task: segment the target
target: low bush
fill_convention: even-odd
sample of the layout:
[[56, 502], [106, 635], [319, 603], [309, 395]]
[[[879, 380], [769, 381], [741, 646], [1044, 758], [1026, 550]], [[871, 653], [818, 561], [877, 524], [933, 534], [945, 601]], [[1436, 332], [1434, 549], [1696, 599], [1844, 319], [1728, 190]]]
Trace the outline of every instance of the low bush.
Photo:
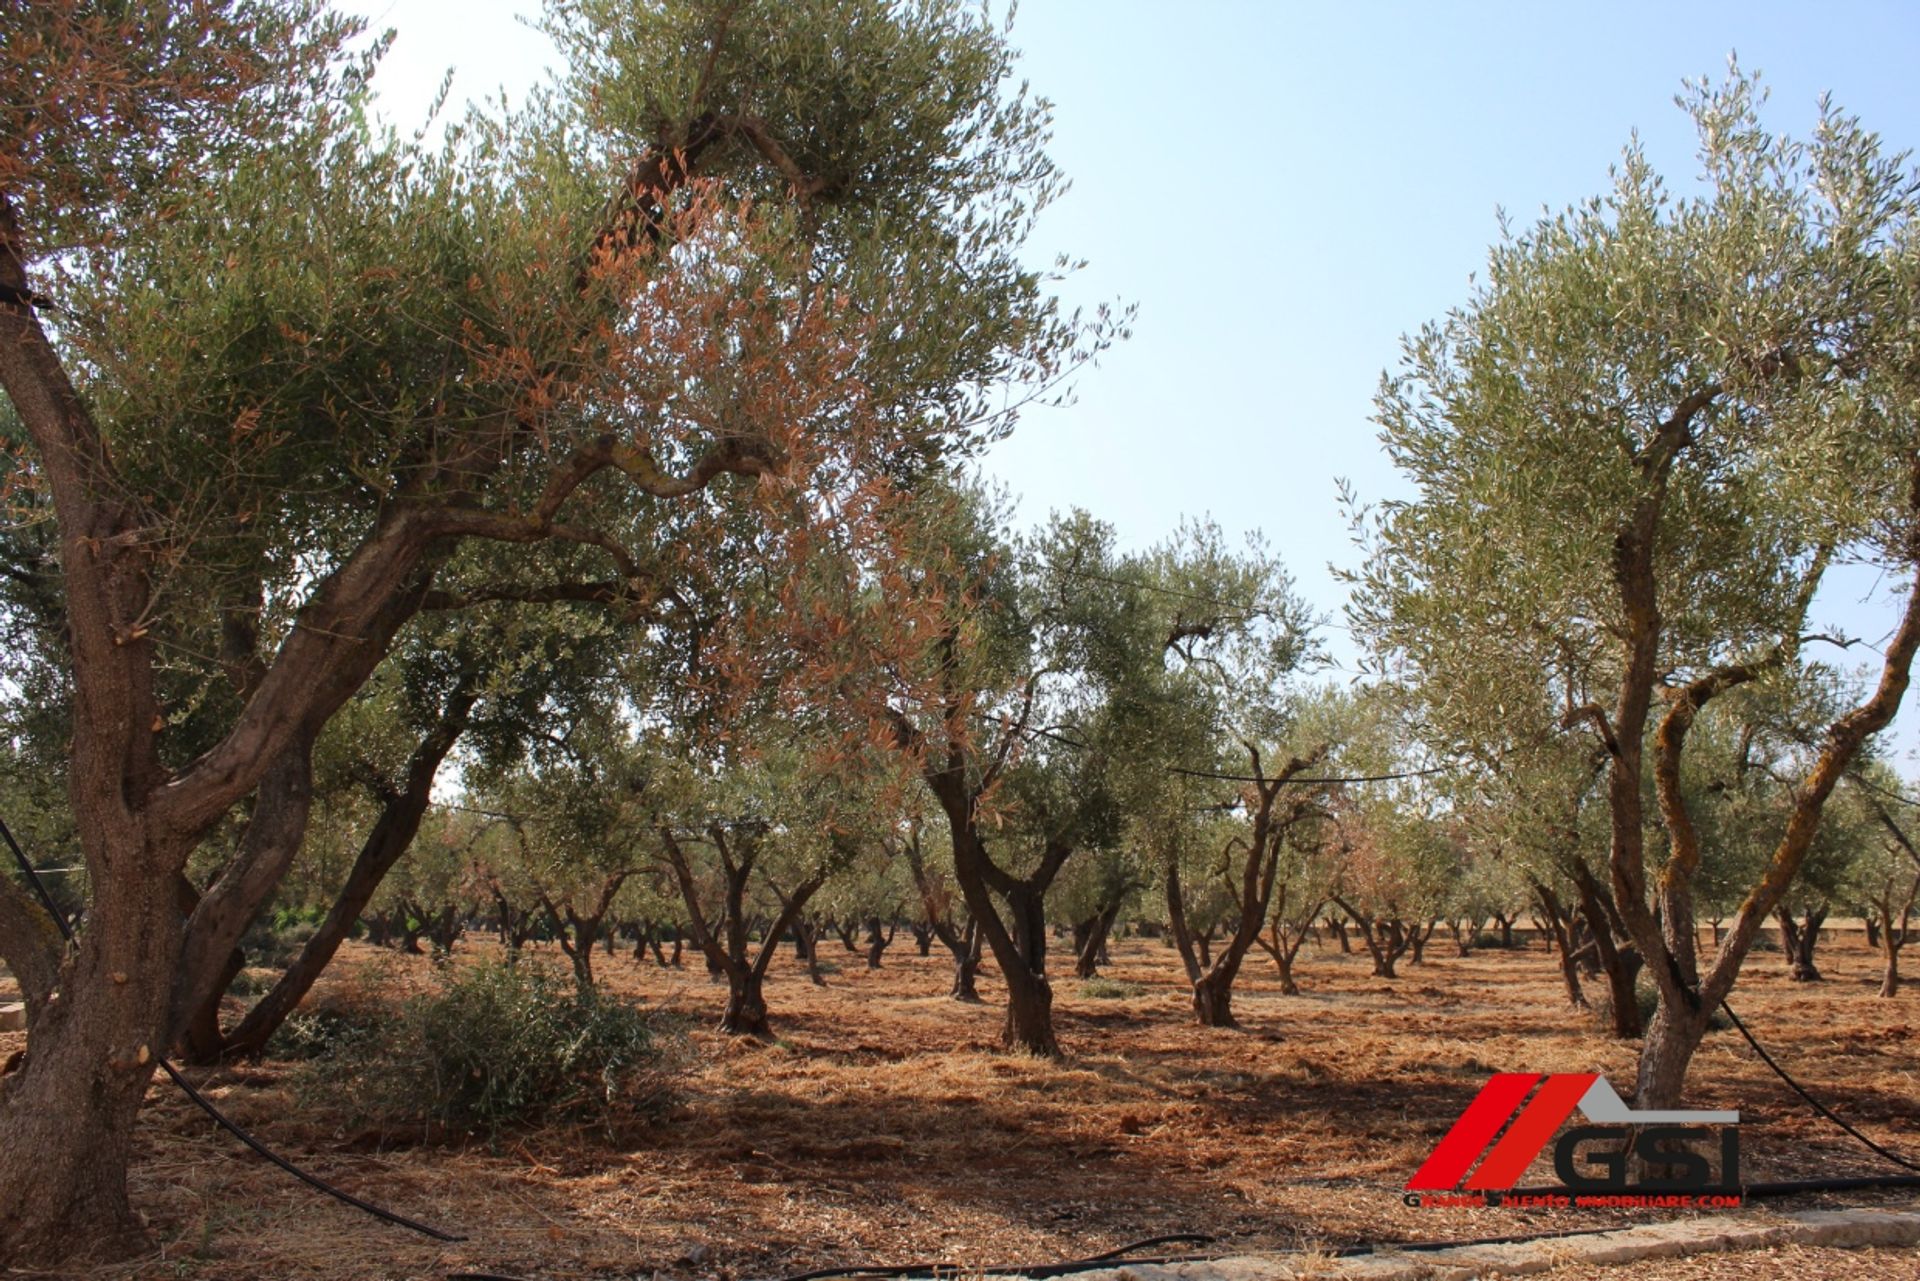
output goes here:
[[[1636, 979], [1635, 996], [1642, 1026], [1650, 1026], [1658, 1007], [1658, 993], [1653, 981], [1642, 974]], [[1594, 1022], [1601, 1028], [1610, 1028], [1612, 1024], [1612, 1003], [1610, 995], [1603, 987], [1592, 1006]], [[1708, 1018], [1708, 1030], [1713, 1031], [1731, 1030], [1732, 1026], [1722, 1010], [1716, 1009]]]
[[243, 936], [239, 945], [250, 966], [281, 970], [287, 967], [318, 930], [318, 922], [294, 913], [277, 913], [257, 920]]
[[525, 960], [516, 965], [497, 963], [447, 967], [437, 973], [433, 988], [393, 1010], [354, 1006], [321, 1010], [290, 1020], [275, 1049], [307, 1062], [300, 1082], [308, 1091], [352, 1111], [361, 1122], [425, 1126], [428, 1132], [492, 1135], [514, 1126], [559, 1119], [594, 1122], [612, 1128], [657, 1109], [665, 1098], [667, 1044], [646, 1014], [621, 1000], [577, 989], [571, 977]]
[[1107, 978], [1096, 977], [1083, 981], [1080, 985], [1080, 994], [1085, 997], [1095, 999], [1125, 999], [1143, 995], [1147, 990], [1144, 985], [1132, 982]]
[[254, 998], [262, 995], [273, 988], [281, 978], [281, 971], [276, 969], [247, 967], [236, 974], [226, 990], [231, 995], [243, 998]]

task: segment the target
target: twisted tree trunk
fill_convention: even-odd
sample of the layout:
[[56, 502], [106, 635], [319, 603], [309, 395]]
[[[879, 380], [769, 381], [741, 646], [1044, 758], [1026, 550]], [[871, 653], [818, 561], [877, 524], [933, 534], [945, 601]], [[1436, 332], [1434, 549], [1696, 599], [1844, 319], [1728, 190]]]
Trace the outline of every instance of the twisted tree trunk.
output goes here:
[[1819, 982], [1824, 980], [1813, 959], [1820, 929], [1830, 910], [1824, 905], [1806, 908], [1803, 921], [1797, 922], [1791, 909], [1783, 904], [1776, 911], [1780, 929], [1782, 948], [1789, 966], [1789, 978], [1796, 982]]

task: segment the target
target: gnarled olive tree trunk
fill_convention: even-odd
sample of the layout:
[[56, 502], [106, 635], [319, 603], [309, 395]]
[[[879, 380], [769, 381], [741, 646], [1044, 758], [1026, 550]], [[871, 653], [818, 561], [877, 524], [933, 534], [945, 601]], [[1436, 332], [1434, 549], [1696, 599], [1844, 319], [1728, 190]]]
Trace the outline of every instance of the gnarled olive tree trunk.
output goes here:
[[1655, 796], [1670, 850], [1655, 880], [1648, 877], [1645, 860], [1644, 747], [1661, 657], [1662, 619], [1656, 585], [1660, 521], [1673, 464], [1694, 442], [1695, 419], [1724, 395], [1717, 383], [1684, 397], [1637, 460], [1645, 491], [1615, 532], [1614, 575], [1622, 610], [1623, 670], [1612, 718], [1595, 706], [1580, 712], [1598, 724], [1609, 756], [1610, 864], [1616, 906], [1656, 985], [1659, 1003], [1643, 1044], [1635, 1101], [1641, 1109], [1677, 1107], [1689, 1063], [1712, 1013], [1728, 995], [1765, 919], [1781, 903], [1812, 846], [1826, 800], [1868, 739], [1890, 724], [1907, 690], [1915, 652], [1920, 649], [1920, 452], [1908, 459], [1903, 555], [1915, 574], [1900, 622], [1885, 648], [1879, 681], [1870, 696], [1826, 726], [1814, 764], [1798, 782], [1785, 828], [1708, 966], [1699, 964], [1693, 890], [1701, 842], [1681, 782], [1681, 762], [1688, 734], [1698, 714], [1712, 699], [1783, 664], [1797, 651], [1802, 621], [1832, 550], [1822, 547], [1804, 577], [1791, 629], [1769, 653], [1723, 665], [1666, 692], [1667, 708], [1653, 732]]
[[435, 723], [410, 756], [399, 787], [386, 791], [381, 808], [330, 911], [274, 986], [254, 1004], [231, 1034], [225, 1037], [219, 1051], [225, 1056], [262, 1054], [271, 1037], [295, 1010], [346, 939], [389, 871], [412, 844], [427, 810], [438, 769], [468, 723], [478, 697], [473, 681], [462, 680], [449, 696]]
[[1243, 852], [1234, 886], [1239, 921], [1210, 965], [1195, 948], [1186, 918], [1177, 857], [1169, 863], [1163, 878], [1171, 928], [1192, 988], [1196, 1021], [1204, 1027], [1237, 1027], [1232, 1011], [1232, 987], [1246, 955], [1261, 934], [1273, 898], [1282, 844], [1290, 828], [1309, 810], [1306, 801], [1298, 801], [1283, 811], [1275, 810], [1282, 790], [1299, 774], [1325, 757], [1328, 747], [1324, 745], [1306, 755], [1293, 758], [1271, 779], [1265, 775], [1261, 752], [1251, 743], [1246, 745], [1252, 772], [1247, 795], [1253, 821], [1247, 838], [1235, 837], [1228, 845], [1228, 854], [1238, 844]]
[[1536, 879], [1529, 882], [1541, 908], [1542, 918], [1557, 959], [1568, 1001], [1573, 1008], [1584, 1011], [1590, 1008], [1581, 982], [1579, 964], [1572, 941], [1571, 914], [1550, 886]]
[[751, 837], [736, 843], [717, 824], [710, 827], [706, 836], [715, 844], [723, 876], [723, 895], [717, 919], [702, 905], [690, 860], [680, 837], [664, 825], [659, 829], [668, 862], [688, 912], [690, 934], [708, 960], [709, 968], [728, 982], [728, 996], [719, 1025], [720, 1031], [767, 1040], [773, 1033], [764, 994], [764, 979], [779, 942], [798, 924], [807, 903], [827, 881], [827, 870], [819, 869], [788, 893], [781, 894], [782, 909], [766, 931], [755, 955], [751, 955], [745, 898], [758, 853], [757, 839]]
[[1089, 979], [1096, 976], [1100, 965], [1106, 962], [1108, 939], [1128, 894], [1138, 886], [1129, 881], [1086, 921], [1076, 922], [1073, 927], [1076, 957], [1075, 973], [1078, 978]]
[[950, 993], [952, 999], [970, 1003], [978, 1002], [977, 977], [982, 952], [983, 938], [976, 922], [969, 917], [964, 926], [956, 926], [951, 909], [950, 896], [935, 885], [925, 865], [917, 824], [898, 848], [906, 857], [916, 887], [921, 897], [925, 917], [924, 928], [928, 937], [939, 939], [952, 956], [954, 973]]
[[1782, 950], [1788, 962], [1790, 980], [1797, 982], [1821, 982], [1823, 978], [1816, 965], [1814, 955], [1820, 930], [1829, 912], [1827, 905], [1806, 908], [1803, 919], [1797, 920], [1789, 907], [1782, 903], [1775, 911], [1780, 928]]

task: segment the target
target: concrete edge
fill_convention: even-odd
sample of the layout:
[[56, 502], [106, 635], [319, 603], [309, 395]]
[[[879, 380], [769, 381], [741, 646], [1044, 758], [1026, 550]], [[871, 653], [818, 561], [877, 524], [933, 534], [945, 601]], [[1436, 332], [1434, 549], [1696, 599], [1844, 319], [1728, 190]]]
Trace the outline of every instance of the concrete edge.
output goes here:
[[1774, 1222], [1754, 1223], [1719, 1217], [1640, 1226], [1585, 1235], [1417, 1252], [1384, 1252], [1346, 1259], [1310, 1253], [1260, 1255], [1181, 1263], [1122, 1266], [1079, 1274], [1080, 1281], [1345, 1281], [1473, 1281], [1490, 1273], [1512, 1276], [1532, 1275], [1571, 1265], [1607, 1265], [1719, 1252], [1756, 1250], [1788, 1245], [1852, 1248], [1920, 1246], [1920, 1210], [1853, 1209], [1793, 1212]]

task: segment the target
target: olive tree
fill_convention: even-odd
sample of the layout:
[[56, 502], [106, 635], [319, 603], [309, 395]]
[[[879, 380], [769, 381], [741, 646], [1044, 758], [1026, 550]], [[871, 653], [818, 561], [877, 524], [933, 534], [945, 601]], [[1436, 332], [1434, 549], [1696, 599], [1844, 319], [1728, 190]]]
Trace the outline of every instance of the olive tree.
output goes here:
[[[1175, 833], [1197, 825], [1200, 830], [1169, 842], [1160, 877], [1174, 941], [1191, 985], [1194, 1016], [1202, 1026], [1233, 1027], [1232, 988], [1245, 958], [1265, 928], [1288, 857], [1289, 837], [1323, 809], [1324, 790], [1297, 782], [1325, 761], [1337, 735], [1337, 698], [1300, 697], [1290, 681], [1315, 654], [1312, 615], [1281, 563], [1256, 536], [1241, 553], [1229, 549], [1215, 524], [1190, 521], [1143, 562], [1161, 658], [1139, 702], [1141, 752], [1132, 764], [1138, 792], [1161, 799], [1152, 821]], [[1209, 944], [1215, 925], [1225, 932], [1217, 954]]]
[[1869, 944], [1879, 946], [1883, 962], [1882, 982], [1877, 994], [1883, 998], [1895, 997], [1900, 987], [1899, 956], [1902, 949], [1914, 936], [1912, 917], [1916, 901], [1920, 899], [1920, 853], [1910, 832], [1910, 801], [1907, 791], [1884, 765], [1872, 763], [1848, 777], [1858, 798], [1878, 828], [1878, 840], [1867, 842], [1847, 869], [1845, 887], [1848, 902], [1857, 907], [1868, 926]]
[[1920, 590], [1899, 601], [1873, 688], [1820, 728], [1815, 746], [1798, 764], [1786, 821], [1743, 893], [1719, 948], [1702, 960], [1694, 933], [1701, 840], [1681, 777], [1690, 728], [1713, 700], [1768, 673], [1801, 670], [1809, 605], [1828, 567], [1841, 558], [1881, 567], [1898, 583], [1920, 576], [1920, 423], [1916, 423], [1916, 188], [1912, 173], [1857, 121], [1825, 105], [1811, 139], [1777, 137], [1762, 124], [1756, 82], [1735, 72], [1720, 86], [1692, 86], [1682, 99], [1699, 130], [1703, 185], [1695, 195], [1671, 194], [1637, 145], [1626, 150], [1607, 193], [1502, 236], [1470, 301], [1406, 341], [1401, 371], [1385, 380], [1377, 402], [1383, 441], [1416, 493], [1378, 511], [1356, 597], [1356, 617], [1387, 654], [1418, 663], [1421, 627], [1443, 625], [1450, 606], [1461, 611], [1452, 633], [1491, 658], [1540, 638], [1591, 659], [1583, 689], [1555, 688], [1569, 730], [1589, 734], [1605, 754], [1610, 884], [1623, 927], [1645, 959], [1659, 997], [1637, 1074], [1641, 1107], [1674, 1107], [1694, 1051], [1756, 937], [1806, 861], [1832, 788], [1901, 704], [1920, 637]]
[[[58, 969], [59, 1000], [38, 1004], [24, 1066], [0, 1083], [0, 1148], [30, 1157], [0, 1167], [0, 1262], [40, 1261], [140, 1240], [125, 1183], [135, 1118], [158, 1056], [219, 981], [235, 944], [286, 873], [307, 823], [312, 745], [437, 590], [439, 572], [471, 546], [567, 544], [593, 563], [590, 580], [486, 584], [466, 594], [502, 600], [656, 602], [719, 538], [662, 536], [669, 520], [751, 511], [765, 525], [836, 515], [835, 498], [1005, 427], [984, 409], [996, 387], [1058, 376], [1078, 333], [1015, 253], [1036, 209], [1059, 185], [1044, 154], [1045, 106], [1009, 91], [1007, 47], [984, 19], [938, 5], [557, 1], [548, 20], [569, 66], [514, 116], [470, 115], [437, 150], [368, 128], [363, 107], [371, 59], [343, 55], [354, 25], [305, 0], [109, 6], [55, 0], [6, 8], [0, 27], [0, 379], [19, 425], [11, 479], [36, 491], [55, 529], [73, 707], [67, 783], [90, 891], [87, 928]], [[212, 654], [228, 679], [190, 742], [167, 695], [170, 660]], [[188, 908], [178, 890], [193, 851], [251, 796], [244, 835]], [[0, 940], [15, 972], [45, 970], [44, 935], [10, 929]], [[10, 920], [25, 896], [0, 881]]]
[[582, 719], [559, 742], [530, 753], [524, 765], [477, 788], [476, 804], [498, 815], [513, 839], [494, 844], [494, 859], [511, 861], [518, 880], [537, 902], [570, 964], [581, 992], [594, 988], [593, 955], [624, 884], [649, 866], [657, 853], [649, 816], [656, 803], [653, 762], [647, 752], [633, 750], [620, 725]]
[[1118, 553], [1112, 528], [1079, 511], [1055, 517], [1026, 540], [1006, 538], [990, 496], [962, 485], [928, 483], [921, 489], [873, 591], [854, 591], [834, 617], [850, 657], [840, 666], [881, 733], [923, 783], [946, 819], [953, 873], [970, 921], [997, 963], [1009, 994], [1005, 1044], [1038, 1055], [1057, 1054], [1047, 962], [1047, 899], [1070, 860], [1120, 841], [1127, 798], [1127, 764], [1153, 730], [1143, 699], [1155, 678], [1166, 639], [1137, 569]]
[[868, 757], [871, 771], [854, 771], [844, 759], [828, 765], [828, 756], [765, 725], [750, 750], [725, 749], [701, 756], [668, 787], [675, 799], [657, 808], [651, 819], [662, 861], [680, 890], [693, 940], [729, 989], [719, 1028], [728, 1033], [771, 1039], [773, 1031], [763, 985], [778, 944], [799, 923], [822, 888], [858, 861], [880, 857], [880, 845], [870, 832], [872, 787], [885, 777], [891, 759]]
[[[948, 993], [954, 1000], [971, 1003], [980, 1001], [977, 984], [984, 940], [977, 922], [972, 918], [954, 879], [950, 858], [954, 842], [925, 836], [930, 828], [936, 830], [943, 821], [938, 812], [930, 815], [912, 812], [895, 831], [880, 835], [889, 857], [904, 859], [920, 900], [927, 950], [935, 938], [947, 949], [953, 963], [953, 979]], [[948, 858], [942, 859], [938, 850], [948, 851]]]

